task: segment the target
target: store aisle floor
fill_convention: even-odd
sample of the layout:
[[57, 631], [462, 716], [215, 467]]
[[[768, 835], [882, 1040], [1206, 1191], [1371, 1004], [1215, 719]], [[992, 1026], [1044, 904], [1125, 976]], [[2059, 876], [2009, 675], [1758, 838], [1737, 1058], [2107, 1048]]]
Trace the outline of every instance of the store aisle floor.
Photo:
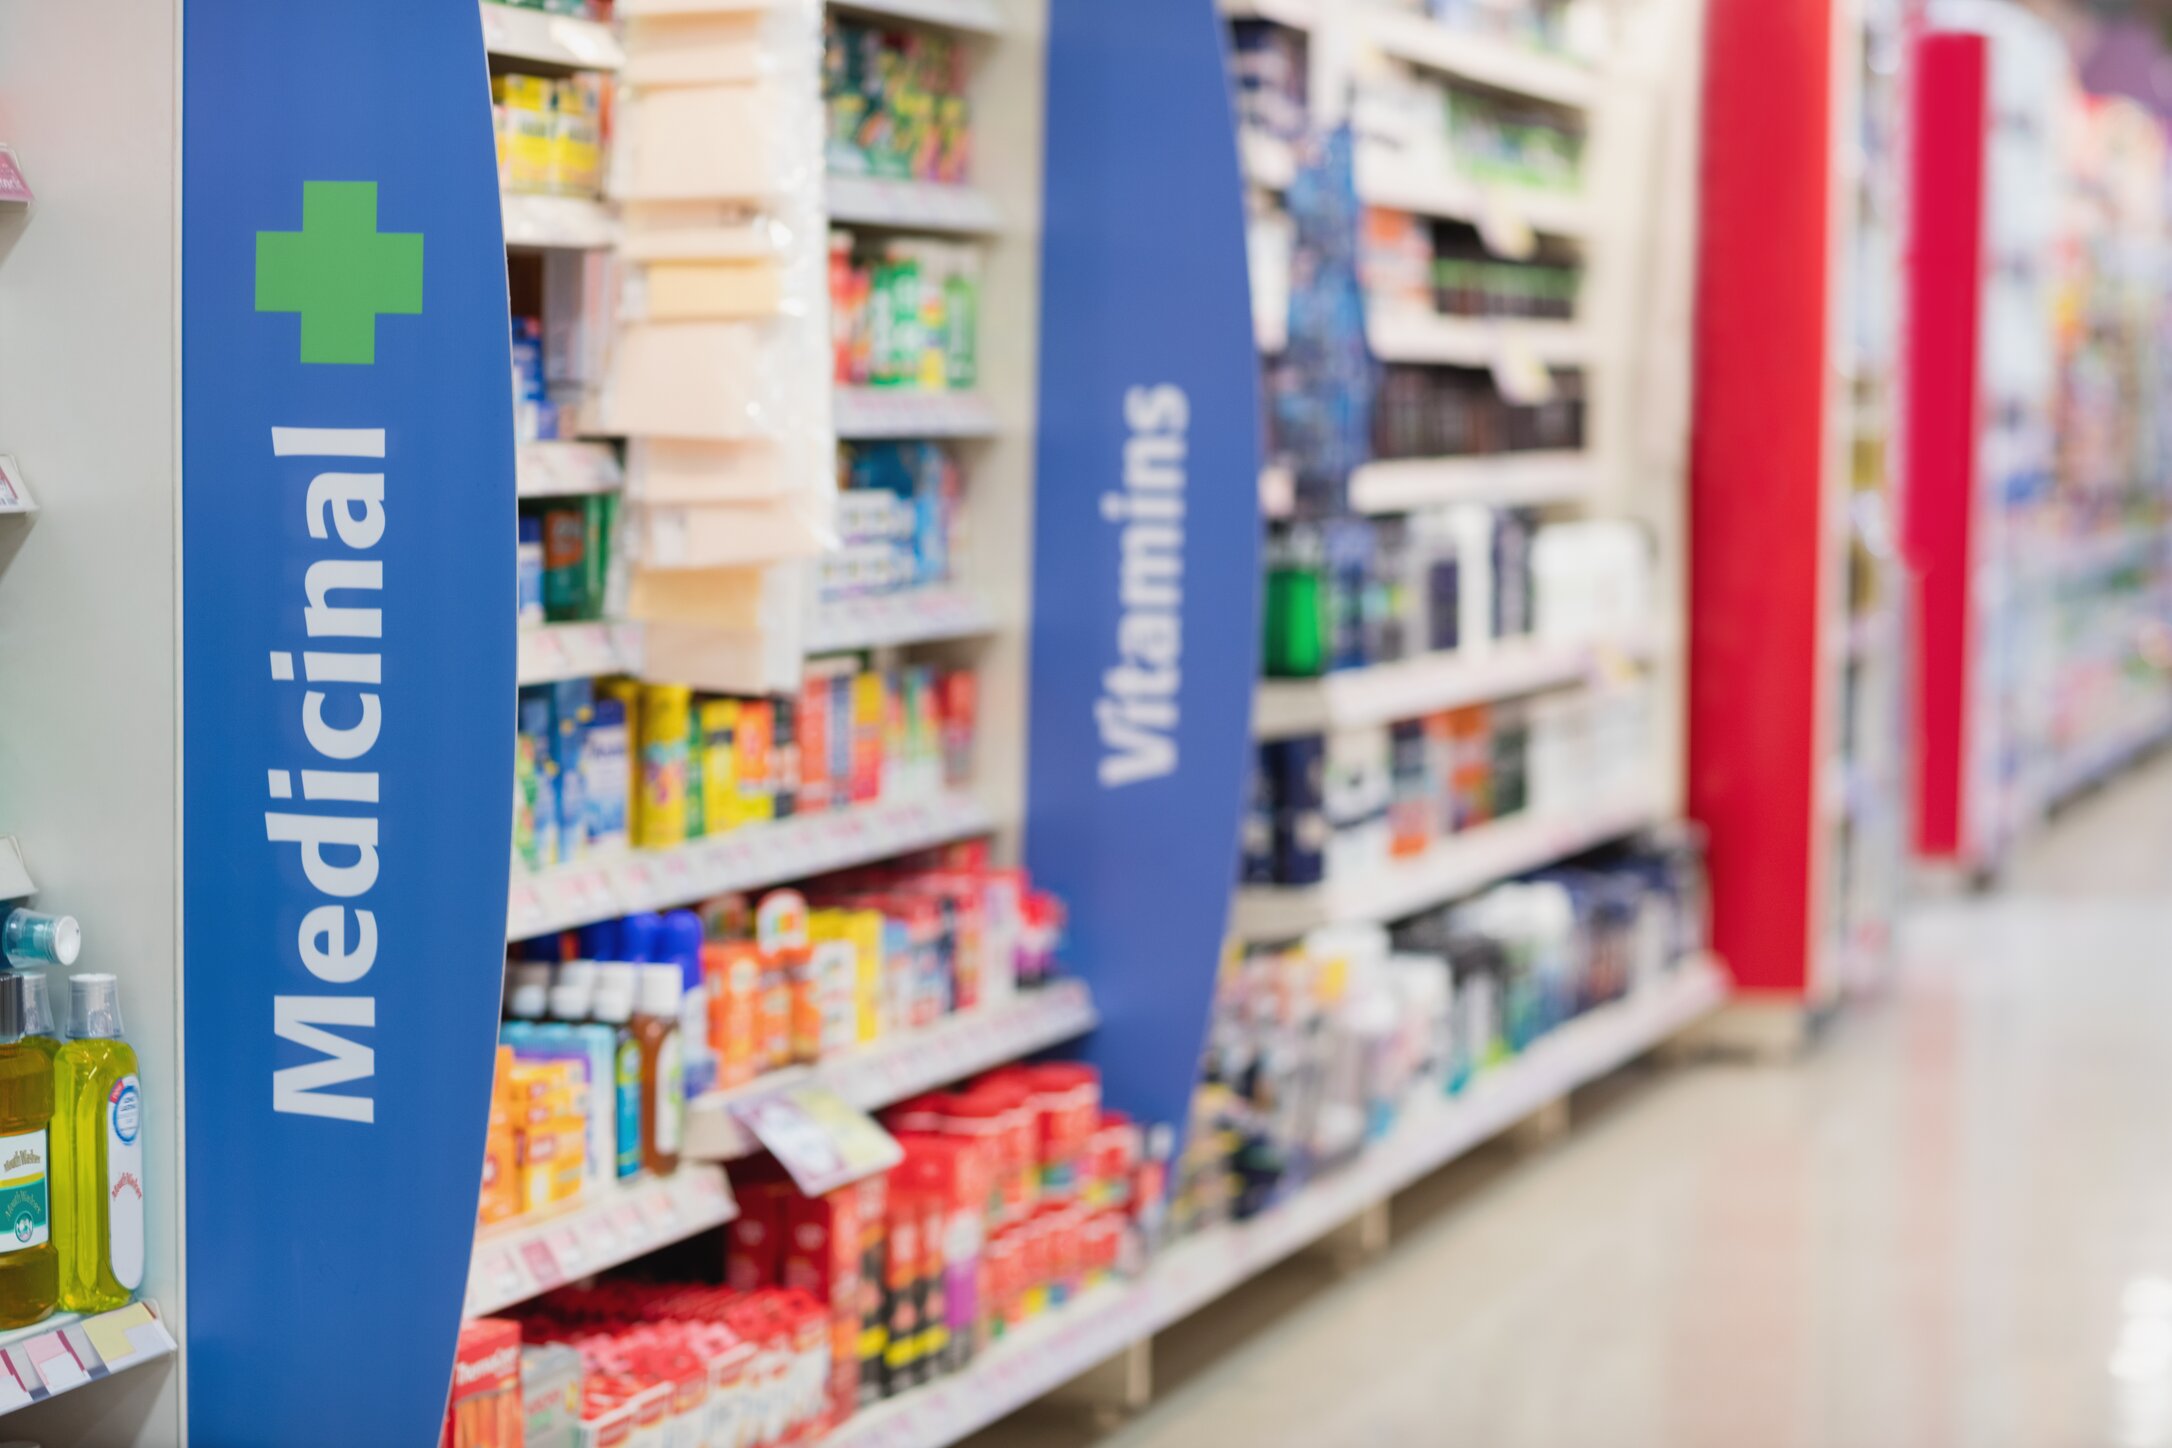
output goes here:
[[1563, 1147], [1517, 1163], [1500, 1147], [1451, 1169], [1398, 1204], [1395, 1246], [1378, 1265], [1338, 1278], [1324, 1261], [1294, 1261], [1161, 1340], [1155, 1407], [1100, 1438], [1078, 1417], [1046, 1409], [983, 1434], [974, 1448], [1449, 1445], [1476, 1448], [2041, 1448], [2172, 1443], [2172, 761], [2159, 761], [2071, 811], [1997, 895], [1919, 908], [1889, 1000], [1845, 1013], [1798, 1066], [1648, 1068], [1578, 1101], [1578, 1129]]

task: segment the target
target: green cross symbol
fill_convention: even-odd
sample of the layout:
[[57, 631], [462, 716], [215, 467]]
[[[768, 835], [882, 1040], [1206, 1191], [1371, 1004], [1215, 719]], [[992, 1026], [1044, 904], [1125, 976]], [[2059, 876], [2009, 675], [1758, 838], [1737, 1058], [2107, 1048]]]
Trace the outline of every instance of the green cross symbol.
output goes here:
[[329, 364], [373, 364], [376, 321], [378, 315], [419, 315], [423, 309], [423, 234], [377, 232], [377, 183], [308, 181], [303, 186], [303, 230], [256, 233], [255, 311], [300, 314], [301, 362]]

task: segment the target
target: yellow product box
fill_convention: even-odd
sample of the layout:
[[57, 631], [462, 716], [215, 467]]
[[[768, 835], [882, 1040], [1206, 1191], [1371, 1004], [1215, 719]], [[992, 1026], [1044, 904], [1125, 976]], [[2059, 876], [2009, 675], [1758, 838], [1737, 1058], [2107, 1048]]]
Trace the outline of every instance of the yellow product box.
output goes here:
[[686, 685], [650, 684], [641, 688], [641, 719], [638, 772], [640, 805], [635, 843], [642, 848], [661, 849], [685, 844], [687, 837], [692, 735], [692, 692]]
[[740, 701], [728, 699], [709, 699], [698, 705], [698, 739], [693, 742], [700, 753], [706, 832], [711, 835], [724, 833], [745, 823], [739, 799], [736, 764], [737, 758], [735, 741]]
[[554, 1204], [573, 1199], [581, 1193], [586, 1166], [586, 1123], [584, 1115], [573, 1113], [551, 1117], [550, 1130], [555, 1139], [549, 1181], [549, 1200]]
[[600, 111], [585, 82], [577, 77], [556, 83], [550, 158], [550, 189], [562, 194], [593, 197], [602, 190], [602, 137]]
[[548, 78], [507, 73], [492, 79], [493, 100], [505, 113], [505, 163], [502, 171], [506, 188], [517, 191], [546, 191], [551, 187], [556, 123], [554, 116], [555, 87]]

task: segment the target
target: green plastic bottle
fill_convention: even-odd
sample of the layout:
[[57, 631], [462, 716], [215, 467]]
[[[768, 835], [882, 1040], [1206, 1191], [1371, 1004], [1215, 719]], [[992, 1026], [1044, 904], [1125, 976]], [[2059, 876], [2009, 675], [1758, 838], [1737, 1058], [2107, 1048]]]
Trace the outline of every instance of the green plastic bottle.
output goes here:
[[60, 1048], [55, 1065], [54, 1216], [60, 1259], [58, 1296], [68, 1310], [85, 1313], [109, 1310], [127, 1304], [143, 1280], [144, 1264], [141, 1097], [136, 1054], [123, 1038], [116, 977], [110, 974], [71, 975], [69, 1038]]
[[48, 1156], [55, 1090], [48, 1055], [28, 1037], [30, 988], [24, 975], [0, 971], [0, 1330], [28, 1326], [50, 1315], [57, 1302], [58, 1256], [49, 1228]]

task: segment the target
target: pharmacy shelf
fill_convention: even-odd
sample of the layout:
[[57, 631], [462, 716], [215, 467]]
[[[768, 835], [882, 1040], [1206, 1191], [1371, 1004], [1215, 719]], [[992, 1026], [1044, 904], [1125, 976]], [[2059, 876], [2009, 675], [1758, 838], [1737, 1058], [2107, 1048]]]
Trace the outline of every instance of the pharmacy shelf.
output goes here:
[[615, 246], [618, 234], [617, 225], [608, 208], [600, 201], [588, 198], [508, 192], [500, 194], [505, 241], [509, 248], [599, 250]]
[[0, 1335], [0, 1414], [11, 1412], [175, 1353], [178, 1348], [154, 1301], [142, 1300], [86, 1319], [71, 1313], [58, 1314], [32, 1326]]
[[1596, 490], [1600, 478], [1597, 462], [1590, 454], [1566, 449], [1471, 456], [1388, 460], [1363, 465], [1352, 473], [1349, 486], [1351, 507], [1366, 514], [1390, 514], [1467, 502], [1479, 502], [1501, 507], [1540, 506], [1586, 501]]
[[1451, 1161], [1465, 1155], [1550, 1104], [1632, 1062], [1716, 1009], [1727, 997], [1726, 979], [1711, 961], [1692, 961], [1622, 1001], [1598, 1008], [1552, 1032], [1457, 1096], [1409, 1114], [1388, 1137], [1346, 1167], [1307, 1186], [1258, 1217], [1211, 1230], [1170, 1249], [1137, 1280], [1095, 1288], [989, 1350], [964, 1372], [861, 1412], [823, 1440], [823, 1448], [940, 1448], [960, 1441], [1206, 1306]]
[[828, 217], [838, 224], [924, 232], [950, 232], [982, 236], [1001, 230], [1002, 215], [992, 196], [969, 186], [831, 174], [827, 179], [826, 193]]
[[1320, 0], [1221, 0], [1219, 8], [1225, 18], [1269, 21], [1292, 29], [1309, 30], [1318, 23], [1320, 12]]
[[982, 35], [999, 35], [1004, 29], [1003, 13], [996, 0], [830, 0], [830, 7], [860, 14], [916, 23]]
[[946, 795], [923, 801], [867, 805], [803, 815], [747, 827], [671, 849], [628, 851], [533, 872], [516, 871], [509, 892], [507, 938], [518, 940], [642, 911], [674, 908], [730, 891], [755, 890], [878, 861], [988, 833], [996, 826], [990, 811], [970, 795]]
[[1501, 642], [1481, 650], [1446, 652], [1330, 674], [1317, 679], [1261, 681], [1255, 696], [1254, 733], [1264, 741], [1391, 724], [1440, 711], [1594, 682], [1651, 653], [1649, 641], [1636, 637], [1615, 642], [1523, 640]]
[[1591, 209], [1580, 195], [1523, 186], [1483, 183], [1392, 156], [1361, 149], [1356, 164], [1357, 195], [1368, 206], [1476, 225], [1520, 222], [1539, 234], [1573, 240], [1589, 237], [1593, 222]]
[[1363, 36], [1378, 50], [1397, 59], [1480, 86], [1569, 108], [1589, 109], [1600, 97], [1600, 79], [1591, 68], [1519, 43], [1458, 29], [1417, 12], [1393, 9], [1377, 2], [1358, 6]]
[[543, 441], [518, 444], [516, 450], [517, 495], [523, 499], [566, 497], [619, 491], [623, 484], [623, 471], [614, 447], [604, 443], [573, 441]]
[[998, 1004], [985, 1006], [814, 1066], [772, 1073], [736, 1091], [711, 1093], [689, 1104], [685, 1156], [694, 1160], [729, 1161], [750, 1154], [757, 1147], [732, 1114], [732, 1104], [812, 1080], [821, 1082], [860, 1110], [873, 1111], [1081, 1036], [1093, 1029], [1099, 1020], [1086, 983], [1066, 979]]
[[2172, 737], [2172, 705], [2154, 715], [2118, 731], [2099, 744], [2051, 767], [2043, 792], [2041, 809], [2055, 808], [2121, 770]]
[[1251, 886], [1238, 890], [1231, 929], [1242, 940], [1263, 943], [1292, 940], [1316, 928], [1335, 923], [1396, 921], [1612, 841], [1658, 822], [1659, 813], [1652, 800], [1639, 798], [1556, 816], [1525, 814], [1478, 826], [1436, 843], [1420, 857], [1387, 862], [1359, 877], [1311, 886]]
[[988, 635], [997, 628], [993, 612], [980, 596], [955, 588], [924, 588], [875, 597], [842, 600], [817, 609], [806, 632], [805, 653], [818, 655], [948, 641]]
[[481, 0], [480, 9], [486, 50], [493, 56], [564, 70], [617, 70], [624, 64], [624, 52], [610, 26], [592, 20]]
[[965, 439], [994, 437], [999, 428], [993, 407], [978, 393], [846, 387], [837, 390], [833, 407], [837, 437], [846, 441], [900, 439]]
[[642, 640], [640, 626], [623, 622], [590, 622], [547, 625], [521, 629], [518, 635], [517, 680], [521, 686], [639, 671], [642, 655]]
[[1239, 134], [1240, 154], [1243, 172], [1248, 182], [1269, 191], [1287, 191], [1294, 183], [1297, 172], [1296, 152], [1290, 142], [1255, 129], [1245, 128]]
[[627, 1262], [733, 1220], [738, 1209], [723, 1172], [716, 1167], [687, 1164], [671, 1176], [636, 1178], [618, 1186], [585, 1193], [562, 1209], [539, 1217], [518, 1219], [478, 1231], [468, 1281], [464, 1315], [470, 1318], [492, 1314], [564, 1284]]
[[1378, 309], [1368, 320], [1368, 336], [1373, 353], [1383, 362], [1486, 368], [1521, 354], [1547, 366], [1575, 366], [1590, 361], [1594, 343], [1588, 330], [1575, 322], [1456, 317], [1402, 307]]

